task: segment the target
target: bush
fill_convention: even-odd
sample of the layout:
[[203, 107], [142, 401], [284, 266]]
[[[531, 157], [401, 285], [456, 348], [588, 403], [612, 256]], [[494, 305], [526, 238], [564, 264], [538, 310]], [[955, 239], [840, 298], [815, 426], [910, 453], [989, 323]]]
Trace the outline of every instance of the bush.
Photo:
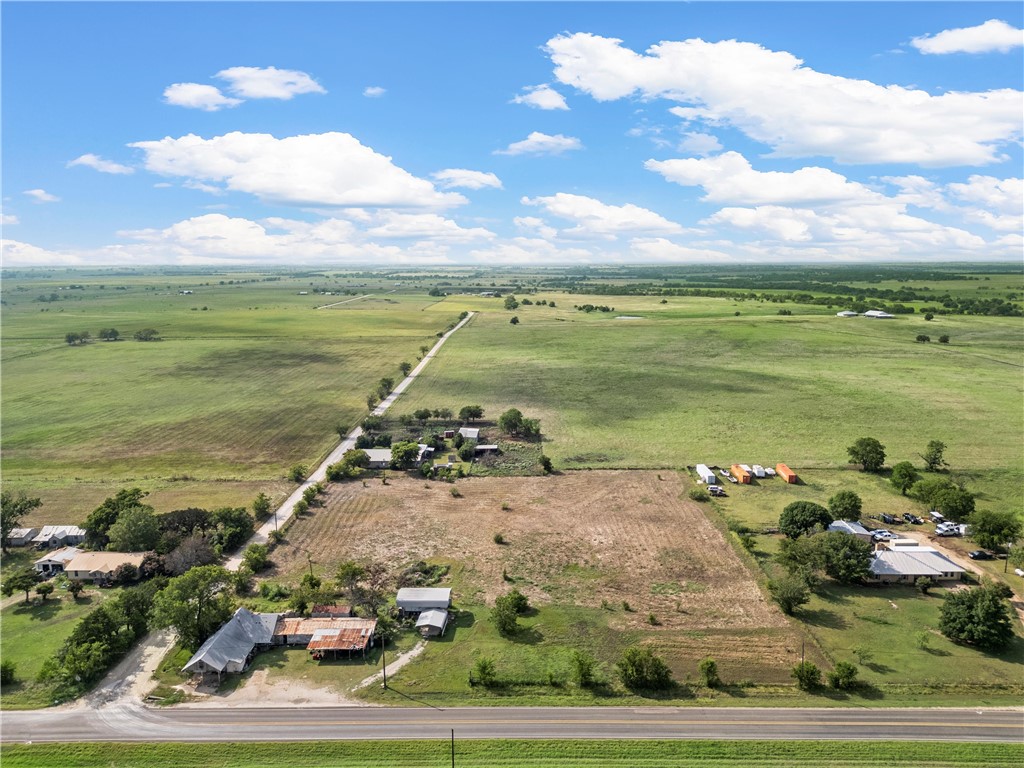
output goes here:
[[553, 471], [553, 467], [551, 459], [547, 456], [542, 454], [540, 458], [540, 463], [544, 474], [551, 474]]
[[16, 682], [16, 665], [10, 659], [4, 659], [0, 664], [0, 685], [7, 686]]
[[308, 470], [305, 464], [296, 464], [290, 468], [288, 475], [288, 479], [296, 483], [301, 483], [306, 479]]
[[697, 487], [690, 489], [688, 494], [690, 499], [699, 502], [705, 502], [709, 501], [711, 497], [705, 489]]
[[795, 501], [786, 506], [780, 516], [779, 525], [781, 532], [789, 538], [794, 539], [811, 531], [817, 526], [827, 528], [832, 521], [832, 516], [828, 509], [810, 501]]
[[838, 690], [849, 690], [853, 688], [857, 685], [857, 679], [858, 671], [855, 665], [844, 661], [840, 661], [835, 664], [834, 669], [827, 674], [828, 685], [832, 688]]
[[623, 684], [633, 690], [666, 690], [672, 688], [674, 684], [670, 670], [663, 660], [654, 654], [649, 648], [631, 647], [626, 650], [616, 666]]
[[922, 594], [927, 595], [930, 589], [936, 585], [936, 583], [931, 577], [925, 576], [921, 576], [916, 579], [915, 586]]
[[939, 343], [944, 344], [948, 344], [950, 341], [950, 337], [947, 335], [940, 335], [938, 339]]
[[503, 545], [507, 543], [502, 533], [498, 532], [493, 535], [493, 539], [494, 543], [499, 545]]
[[269, 564], [269, 548], [263, 544], [251, 544], [245, 551], [243, 558], [243, 562], [253, 573], [257, 573], [265, 569]]
[[804, 580], [795, 575], [787, 575], [777, 579], [769, 580], [767, 586], [772, 597], [786, 615], [792, 615], [798, 607], [808, 602], [810, 597], [810, 592]]
[[709, 657], [704, 659], [699, 663], [698, 668], [702, 684], [708, 688], [717, 688], [721, 683], [718, 673], [716, 660]]
[[919, 343], [926, 343], [930, 342], [930, 337], [925, 334], [917, 334], [915, 341]]
[[796, 665], [792, 668], [791, 675], [796, 679], [798, 688], [805, 691], [811, 691], [815, 690], [821, 686], [821, 671], [813, 662], [805, 661]]
[[1006, 648], [1014, 639], [1014, 630], [1009, 605], [1004, 596], [1005, 592], [990, 584], [974, 589], [968, 589], [947, 593], [940, 611], [940, 632], [955, 643], [971, 645], [984, 649], [998, 651]]
[[485, 687], [493, 685], [496, 681], [496, 669], [493, 660], [488, 657], [479, 657], [476, 662], [473, 669], [476, 680]]
[[571, 661], [575, 680], [581, 688], [586, 688], [592, 686], [595, 681], [595, 675], [596, 661], [593, 656], [584, 651], [574, 650], [572, 656]]

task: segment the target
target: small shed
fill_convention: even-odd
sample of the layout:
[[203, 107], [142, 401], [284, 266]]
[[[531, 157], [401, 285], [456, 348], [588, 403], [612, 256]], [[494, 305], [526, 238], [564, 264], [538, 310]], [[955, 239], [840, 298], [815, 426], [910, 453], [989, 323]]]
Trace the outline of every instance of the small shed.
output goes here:
[[480, 454], [498, 453], [500, 447], [496, 444], [484, 444], [475, 446], [474, 451], [475, 453]]
[[431, 609], [420, 613], [415, 626], [422, 636], [427, 637], [433, 637], [442, 635], [448, 622], [449, 615], [447, 610]]
[[828, 531], [836, 531], [845, 533], [867, 542], [871, 542], [871, 533], [857, 522], [842, 520], [834, 520], [828, 527]]
[[465, 439], [475, 441], [479, 440], [480, 428], [475, 428], [461, 427], [458, 431], [461, 436]]
[[368, 468], [373, 469], [386, 469], [390, 467], [392, 455], [391, 448], [370, 448], [365, 450], [369, 460]]
[[857, 317], [859, 313], [847, 310], [836, 313], [836, 316], [845, 318], [852, 317]]
[[795, 472], [793, 472], [785, 463], [779, 463], [776, 467], [776, 471], [779, 476], [788, 483], [794, 484], [798, 482], [798, 478]]
[[413, 588], [403, 588], [398, 591], [396, 601], [397, 607], [402, 615], [415, 614], [434, 609], [447, 610], [451, 604], [451, 588]]
[[38, 532], [38, 528], [15, 528], [10, 533], [8, 537], [7, 544], [11, 546], [19, 547], [28, 545]]
[[77, 526], [69, 525], [50, 525], [43, 527], [39, 533], [32, 539], [32, 543], [38, 545], [44, 545], [52, 548], [77, 545], [84, 541], [86, 534], [85, 530]]
[[741, 465], [735, 464], [730, 467], [730, 472], [735, 479], [740, 483], [745, 484], [751, 484], [751, 476], [749, 471], [744, 469]]
[[311, 618], [323, 618], [352, 617], [351, 607], [347, 605], [322, 605], [318, 604], [313, 606], [310, 614]]
[[715, 484], [717, 479], [713, 471], [705, 464], [696, 464], [696, 471], [701, 482], [710, 485]]
[[455, 437], [456, 431], [452, 429], [448, 429], [443, 432], [444, 439], [451, 439]]
[[758, 478], [765, 478], [766, 474], [764, 467], [761, 465], [755, 464], [752, 468], [754, 476]]

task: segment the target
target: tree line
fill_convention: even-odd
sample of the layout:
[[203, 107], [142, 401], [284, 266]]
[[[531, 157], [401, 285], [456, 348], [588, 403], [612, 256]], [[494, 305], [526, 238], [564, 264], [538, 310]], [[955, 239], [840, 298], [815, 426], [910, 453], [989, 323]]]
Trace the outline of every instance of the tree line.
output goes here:
[[[84, 345], [92, 340], [91, 331], [67, 332], [64, 339], [69, 346]], [[132, 334], [132, 338], [137, 341], [161, 341], [159, 330], [148, 328], [137, 330]], [[115, 328], [104, 328], [99, 331], [98, 336], [101, 340], [109, 342], [121, 340], [121, 333]]]

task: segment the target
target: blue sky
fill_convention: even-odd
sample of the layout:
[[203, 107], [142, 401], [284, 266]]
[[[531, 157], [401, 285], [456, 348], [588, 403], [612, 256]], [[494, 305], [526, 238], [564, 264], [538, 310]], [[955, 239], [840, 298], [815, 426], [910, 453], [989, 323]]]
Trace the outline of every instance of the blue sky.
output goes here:
[[68, 3], [2, 2], [3, 265], [297, 264], [302, 265], [853, 262], [874, 261], [1022, 260], [1023, 6], [1019, 3]]

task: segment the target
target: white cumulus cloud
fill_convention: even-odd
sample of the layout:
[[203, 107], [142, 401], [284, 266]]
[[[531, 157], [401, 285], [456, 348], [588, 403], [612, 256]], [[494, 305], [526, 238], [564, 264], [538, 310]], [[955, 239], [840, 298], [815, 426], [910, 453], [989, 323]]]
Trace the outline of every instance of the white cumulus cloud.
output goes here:
[[1006, 53], [1015, 48], [1024, 46], [1024, 30], [1016, 28], [1002, 20], [991, 19], [978, 26], [945, 30], [933, 35], [925, 35], [913, 38], [910, 44], [919, 51], [924, 54], [979, 53], [997, 52]]
[[546, 43], [557, 80], [605, 102], [637, 95], [645, 99], [660, 98], [680, 103], [670, 111], [688, 123], [733, 126], [754, 139], [772, 147], [777, 157], [828, 156], [845, 163], [914, 163], [926, 166], [980, 165], [1002, 160], [1000, 147], [1019, 141], [1022, 131], [1021, 92], [1010, 88], [979, 93], [950, 92], [935, 97], [925, 91], [822, 73], [808, 67], [791, 53], [768, 50], [760, 45], [732, 40], [712, 42], [696, 39], [658, 43], [641, 55], [623, 46], [621, 40], [582, 33], [554, 37]]
[[363, 89], [363, 96], [370, 98], [378, 98], [383, 96], [386, 92], [385, 88], [378, 86], [369, 86]]
[[678, 149], [681, 151], [700, 156], [705, 156], [721, 150], [722, 146], [719, 140], [714, 135], [698, 132], [684, 132], [684, 138], [679, 142]]
[[542, 155], [557, 155], [569, 151], [582, 149], [582, 145], [579, 139], [574, 137], [567, 137], [561, 134], [549, 135], [534, 131], [524, 140], [510, 144], [505, 150], [496, 150], [493, 154], [514, 156], [527, 154]]
[[542, 207], [548, 214], [574, 222], [576, 226], [562, 233], [571, 236], [594, 236], [612, 238], [621, 233], [675, 234], [682, 231], [682, 227], [652, 211], [632, 204], [620, 206], [610, 205], [590, 197], [566, 193], [558, 193], [552, 196], [532, 198], [523, 197], [521, 202], [526, 205]]
[[209, 111], [218, 111], [224, 108], [234, 107], [241, 104], [244, 100], [225, 96], [216, 86], [194, 83], [176, 83], [167, 87], [163, 93], [165, 102], [172, 105]]
[[274, 99], [289, 100], [296, 95], [308, 93], [326, 93], [325, 89], [321, 86], [307, 73], [295, 70], [279, 69], [273, 66], [265, 68], [238, 66], [219, 71], [214, 77], [229, 82], [228, 89], [231, 93], [244, 99]]
[[438, 240], [455, 243], [494, 239], [494, 233], [484, 228], [463, 228], [454, 221], [432, 213], [418, 214], [410, 214], [393, 211], [382, 211], [379, 215], [379, 223], [365, 231], [366, 236], [372, 238], [399, 239]]
[[16, 225], [20, 223], [18, 217], [13, 214], [0, 213], [0, 225]]
[[460, 188], [474, 189], [491, 188], [502, 189], [503, 185], [499, 178], [493, 173], [464, 169], [446, 169], [430, 174], [440, 184], [443, 189]]
[[67, 163], [67, 167], [80, 166], [90, 167], [100, 172], [111, 174], [120, 174], [124, 175], [133, 173], [135, 169], [112, 161], [106, 160], [99, 156], [91, 153], [86, 153]]
[[569, 110], [568, 106], [563, 95], [554, 90], [547, 84], [528, 86], [523, 89], [523, 93], [518, 95], [512, 99], [512, 103], [521, 104], [544, 110]]
[[38, 189], [25, 190], [23, 194], [31, 198], [35, 203], [46, 203], [57, 202], [61, 199], [57, 196], [37, 188]]
[[322, 206], [442, 208], [466, 203], [465, 197], [457, 193], [437, 191], [430, 181], [416, 177], [393, 163], [391, 158], [377, 153], [349, 134], [336, 132], [294, 136], [279, 139], [271, 135], [233, 132], [209, 139], [190, 134], [182, 137], [138, 142], [128, 145], [144, 151], [147, 170], [166, 176], [183, 177], [194, 182], [223, 184], [228, 190], [252, 194], [263, 200], [292, 205]]

